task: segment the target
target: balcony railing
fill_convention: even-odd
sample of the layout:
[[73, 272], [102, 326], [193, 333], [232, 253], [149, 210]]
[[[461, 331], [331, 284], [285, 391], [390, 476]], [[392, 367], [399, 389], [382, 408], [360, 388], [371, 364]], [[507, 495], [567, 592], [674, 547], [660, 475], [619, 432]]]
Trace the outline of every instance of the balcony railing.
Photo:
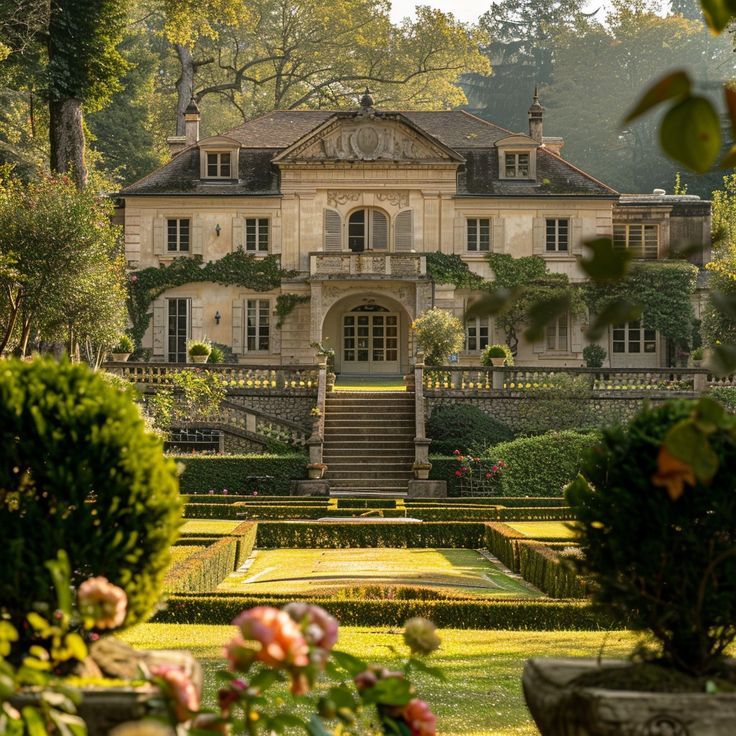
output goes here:
[[418, 279], [426, 276], [426, 257], [422, 254], [415, 253], [367, 251], [362, 253], [310, 253], [310, 275], [323, 278], [336, 277], [358, 278], [387, 277], [401, 279]]

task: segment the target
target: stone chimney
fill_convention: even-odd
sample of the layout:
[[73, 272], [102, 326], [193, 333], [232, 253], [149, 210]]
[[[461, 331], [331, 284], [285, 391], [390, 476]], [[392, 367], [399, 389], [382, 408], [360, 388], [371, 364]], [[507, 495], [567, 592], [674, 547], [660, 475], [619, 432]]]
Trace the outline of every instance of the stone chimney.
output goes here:
[[561, 152], [564, 145], [564, 139], [561, 137], [552, 137], [544, 136], [542, 140], [544, 148], [550, 151], [558, 156], [563, 157]]
[[185, 121], [185, 145], [190, 146], [196, 143], [199, 139], [199, 133], [200, 111], [193, 96], [185, 111], [184, 117]]
[[541, 145], [543, 141], [543, 117], [544, 109], [539, 101], [537, 85], [535, 85], [533, 101], [528, 111], [529, 123], [529, 136]]

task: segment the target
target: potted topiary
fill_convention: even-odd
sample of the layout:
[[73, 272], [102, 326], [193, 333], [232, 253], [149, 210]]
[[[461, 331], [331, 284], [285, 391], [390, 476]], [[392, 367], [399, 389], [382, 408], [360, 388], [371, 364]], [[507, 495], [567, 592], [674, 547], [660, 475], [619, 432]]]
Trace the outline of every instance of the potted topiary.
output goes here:
[[607, 355], [606, 350], [601, 346], [597, 344], [590, 344], [585, 347], [582, 352], [582, 355], [588, 368], [599, 368], [603, 367], [603, 363]]
[[510, 349], [507, 345], [495, 344], [486, 347], [481, 354], [480, 360], [482, 365], [487, 366], [491, 365], [495, 367], [500, 367], [513, 364], [513, 357]]
[[114, 361], [119, 362], [123, 362], [127, 361], [134, 348], [133, 342], [127, 334], [123, 333], [119, 338], [116, 346], [112, 349], [111, 353]]
[[705, 352], [704, 348], [702, 346], [692, 349], [690, 354], [690, 358], [695, 368], [699, 368], [701, 365], [704, 358], [704, 354]]
[[736, 637], [736, 502], [733, 479], [736, 468], [736, 419], [710, 398], [674, 401], [639, 412], [626, 429], [618, 427], [604, 431], [602, 443], [590, 453], [581, 475], [567, 488], [566, 497], [574, 513], [582, 557], [575, 565], [589, 580], [595, 603], [605, 609], [621, 626], [648, 633], [653, 644], [640, 649], [632, 662], [592, 659], [528, 660], [522, 681], [528, 706], [543, 736], [570, 734], [589, 736], [631, 735], [724, 736], [733, 734], [736, 722], [736, 663], [724, 654]]
[[211, 344], [205, 340], [188, 340], [187, 347], [188, 354], [192, 362], [196, 364], [203, 364], [207, 362], [212, 350]]

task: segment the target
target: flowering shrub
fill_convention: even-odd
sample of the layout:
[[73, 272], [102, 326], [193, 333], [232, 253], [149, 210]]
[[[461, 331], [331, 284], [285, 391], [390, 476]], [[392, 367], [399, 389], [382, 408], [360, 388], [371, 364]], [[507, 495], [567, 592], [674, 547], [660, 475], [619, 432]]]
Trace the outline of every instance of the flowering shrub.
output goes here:
[[488, 495], [499, 489], [506, 464], [504, 460], [492, 461], [487, 459], [461, 454], [460, 450], [455, 450], [453, 454], [460, 465], [454, 475], [459, 479], [461, 488], [461, 495]]
[[[433, 623], [417, 617], [407, 622], [404, 639], [411, 653], [401, 670], [391, 671], [334, 649], [338, 639], [338, 622], [321, 607], [300, 603], [291, 603], [280, 609], [268, 606], [259, 606], [242, 612], [232, 622], [239, 630], [223, 651], [229, 667], [217, 675], [225, 683], [218, 693], [218, 713], [194, 713], [195, 700], [180, 672], [157, 672], [155, 679], [171, 700], [172, 721], [183, 722], [194, 716], [193, 727], [202, 731], [248, 735], [282, 733], [288, 728], [299, 728], [314, 736], [329, 736], [333, 734], [398, 734], [404, 736], [434, 736], [436, 729], [435, 717], [426, 702], [418, 698], [409, 676], [412, 670], [442, 678], [441, 672], [427, 665], [422, 658], [438, 648], [440, 643]], [[291, 706], [296, 702], [309, 703], [314, 712], [310, 719], [295, 714]], [[282, 694], [270, 691], [278, 683], [287, 684], [294, 699], [285, 703]], [[321, 695], [312, 695], [319, 678], [330, 678], [329, 687], [320, 689]]]

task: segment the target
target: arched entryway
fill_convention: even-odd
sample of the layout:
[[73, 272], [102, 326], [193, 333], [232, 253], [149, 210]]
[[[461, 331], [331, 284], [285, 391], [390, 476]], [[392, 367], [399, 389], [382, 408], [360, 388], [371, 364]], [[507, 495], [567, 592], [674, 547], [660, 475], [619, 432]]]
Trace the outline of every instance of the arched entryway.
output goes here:
[[335, 349], [335, 368], [338, 373], [357, 375], [398, 375], [406, 373], [408, 368], [410, 318], [405, 309], [399, 302], [389, 297], [374, 295], [357, 295], [343, 299], [331, 308], [324, 319], [322, 332], [323, 342]]

